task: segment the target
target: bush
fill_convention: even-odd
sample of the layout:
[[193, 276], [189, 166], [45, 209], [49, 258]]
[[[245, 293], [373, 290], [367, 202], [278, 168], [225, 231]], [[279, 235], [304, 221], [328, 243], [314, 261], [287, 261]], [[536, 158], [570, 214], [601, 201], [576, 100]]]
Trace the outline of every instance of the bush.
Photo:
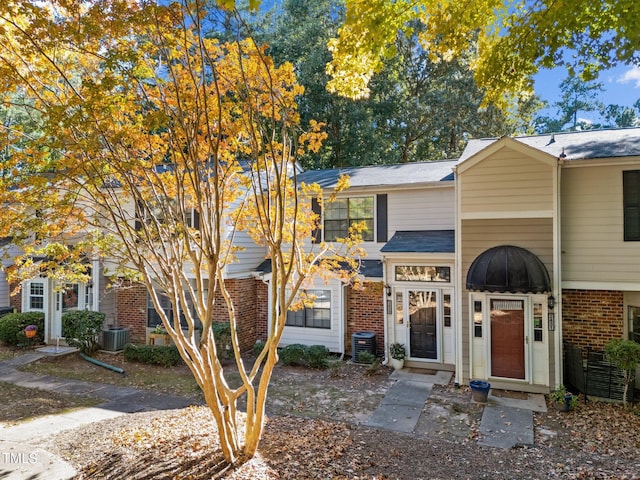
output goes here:
[[217, 351], [217, 355], [219, 359], [224, 359], [233, 358], [234, 355], [231, 337], [231, 330], [229, 322], [213, 322], [211, 328], [213, 332]]
[[24, 332], [25, 327], [32, 324], [37, 326], [36, 336], [29, 340], [35, 343], [42, 343], [44, 340], [44, 313], [40, 312], [24, 312], [22, 313], [10, 313], [0, 317], [0, 341], [9, 345], [17, 345], [27, 343], [27, 338]]
[[99, 348], [98, 337], [105, 319], [105, 314], [101, 312], [79, 310], [67, 311], [62, 316], [62, 324], [63, 334], [69, 346], [77, 348], [83, 353], [90, 355]]
[[328, 365], [328, 361], [329, 351], [325, 346], [321, 345], [314, 345], [307, 348], [306, 349], [305, 359], [308, 366], [312, 368], [326, 368]]
[[160, 346], [142, 345], [129, 344], [125, 345], [123, 354], [126, 361], [155, 365], [159, 365], [167, 367], [175, 366], [181, 363], [182, 359], [176, 346], [175, 345], [167, 346]]
[[255, 357], [259, 356], [262, 352], [265, 347], [265, 343], [259, 340], [253, 345], [252, 350], [252, 352]]
[[282, 348], [279, 352], [279, 357], [281, 362], [285, 365], [289, 365], [294, 366], [296, 365], [301, 366], [305, 366], [306, 346], [299, 344], [292, 344]]
[[371, 365], [375, 362], [377, 357], [373, 353], [366, 351], [362, 351], [358, 353], [357, 358], [357, 362], [359, 363]]

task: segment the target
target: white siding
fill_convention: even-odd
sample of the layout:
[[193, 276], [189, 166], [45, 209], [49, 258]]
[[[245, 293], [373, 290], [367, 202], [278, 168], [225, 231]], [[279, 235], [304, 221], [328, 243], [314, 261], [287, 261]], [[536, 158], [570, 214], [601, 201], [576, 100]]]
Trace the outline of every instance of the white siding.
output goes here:
[[8, 282], [6, 280], [6, 274], [4, 270], [0, 270], [0, 307], [9, 306], [9, 290], [10, 290]]
[[236, 253], [236, 258], [234, 262], [226, 266], [226, 273], [231, 277], [249, 273], [254, 271], [259, 264], [265, 260], [266, 251], [265, 247], [257, 245], [250, 236], [245, 232], [236, 232], [234, 239], [234, 245], [242, 249]]
[[612, 282], [635, 283], [640, 282], [640, 242], [625, 241], [623, 236], [624, 224], [622, 181], [623, 170], [640, 169], [640, 160], [638, 164], [623, 166], [617, 165], [563, 169], [561, 180], [561, 205], [562, 281], [607, 283]]
[[327, 329], [296, 327], [285, 327], [281, 340], [280, 346], [284, 346], [292, 344], [315, 345], [323, 345], [328, 348], [331, 352], [342, 353], [343, 347], [343, 289], [340, 280], [330, 280], [327, 285], [321, 279], [316, 279], [314, 285], [309, 289], [330, 290], [331, 294], [331, 328]]

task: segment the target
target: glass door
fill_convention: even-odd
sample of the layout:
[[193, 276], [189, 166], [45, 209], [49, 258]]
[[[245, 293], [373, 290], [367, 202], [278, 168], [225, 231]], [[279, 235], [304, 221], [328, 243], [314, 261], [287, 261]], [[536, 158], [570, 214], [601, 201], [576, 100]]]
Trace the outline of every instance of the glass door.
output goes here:
[[438, 296], [436, 291], [424, 290], [409, 290], [407, 295], [409, 327], [409, 356], [415, 358], [420, 358], [438, 360], [439, 358], [438, 343], [439, 332], [438, 329]]

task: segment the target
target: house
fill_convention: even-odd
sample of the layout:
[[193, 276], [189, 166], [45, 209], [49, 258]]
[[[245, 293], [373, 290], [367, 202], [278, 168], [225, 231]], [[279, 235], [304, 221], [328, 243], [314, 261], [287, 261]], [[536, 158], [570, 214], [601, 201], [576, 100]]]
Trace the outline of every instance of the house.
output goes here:
[[[375, 333], [377, 353], [383, 356], [391, 342], [405, 343], [408, 353], [407, 366], [453, 370], [460, 385], [472, 379], [488, 379], [496, 388], [545, 393], [563, 382], [563, 341], [600, 350], [610, 338], [640, 337], [640, 128], [471, 140], [457, 160], [303, 172], [297, 177], [306, 183], [318, 183], [329, 195], [342, 173], [350, 176], [350, 187], [321, 210], [322, 231], [312, 241], [330, 241], [345, 235], [350, 224], [363, 221], [367, 226], [362, 245], [368, 255], [360, 260], [361, 290], [336, 279], [314, 281], [305, 287], [317, 298], [313, 306], [289, 314], [281, 343], [325, 344], [332, 352], [351, 354], [353, 334], [365, 331]], [[246, 253], [228, 271], [229, 286], [238, 306], [243, 346], [265, 337], [268, 328], [269, 262], [264, 260], [264, 253], [247, 244]], [[108, 323], [130, 327], [135, 341], [144, 341], [156, 318], [142, 286], [106, 290], [98, 261], [92, 285], [69, 286], [78, 297], [77, 305], [106, 311]], [[23, 310], [36, 309], [43, 294], [54, 309], [68, 301], [51, 293], [51, 288], [35, 280], [24, 287], [20, 306]], [[55, 320], [50, 322], [54, 337], [58, 332]]]

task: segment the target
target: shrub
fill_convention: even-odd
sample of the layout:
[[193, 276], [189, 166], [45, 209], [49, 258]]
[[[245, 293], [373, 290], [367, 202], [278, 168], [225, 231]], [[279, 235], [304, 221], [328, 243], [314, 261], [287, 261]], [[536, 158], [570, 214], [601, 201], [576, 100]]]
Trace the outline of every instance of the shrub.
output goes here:
[[612, 339], [605, 346], [605, 357], [607, 361], [613, 364], [623, 372], [623, 402], [626, 406], [628, 388], [634, 381], [636, 368], [640, 361], [640, 345], [632, 340]]
[[305, 365], [306, 347], [300, 344], [292, 344], [282, 348], [279, 352], [279, 357], [281, 362], [285, 365], [296, 365], [301, 366]]
[[63, 313], [62, 322], [63, 334], [68, 345], [77, 348], [83, 353], [90, 355], [96, 351], [99, 347], [98, 339], [105, 318], [105, 314], [101, 312], [78, 310], [74, 310]]
[[36, 325], [37, 328], [36, 335], [31, 341], [41, 344], [44, 340], [44, 313], [40, 312], [24, 312], [22, 313], [10, 313], [0, 317], [0, 341], [9, 345], [17, 345], [27, 343], [27, 338], [23, 330], [29, 325]]
[[211, 327], [213, 332], [217, 351], [217, 355], [219, 359], [225, 359], [234, 357], [231, 336], [230, 322], [214, 322]]
[[371, 365], [376, 361], [376, 355], [370, 352], [366, 351], [362, 351], [358, 353], [357, 358], [357, 362], [359, 363]]
[[321, 345], [314, 345], [306, 348], [305, 357], [306, 362], [309, 367], [314, 368], [326, 368], [328, 365], [328, 359], [329, 351], [325, 346]]
[[159, 365], [167, 367], [175, 366], [181, 363], [182, 359], [176, 346], [175, 345], [167, 346], [160, 346], [142, 345], [129, 344], [125, 345], [123, 354], [126, 361], [155, 365]]
[[259, 356], [262, 352], [265, 347], [265, 343], [259, 340], [253, 345], [252, 350], [252, 352], [255, 357]]

